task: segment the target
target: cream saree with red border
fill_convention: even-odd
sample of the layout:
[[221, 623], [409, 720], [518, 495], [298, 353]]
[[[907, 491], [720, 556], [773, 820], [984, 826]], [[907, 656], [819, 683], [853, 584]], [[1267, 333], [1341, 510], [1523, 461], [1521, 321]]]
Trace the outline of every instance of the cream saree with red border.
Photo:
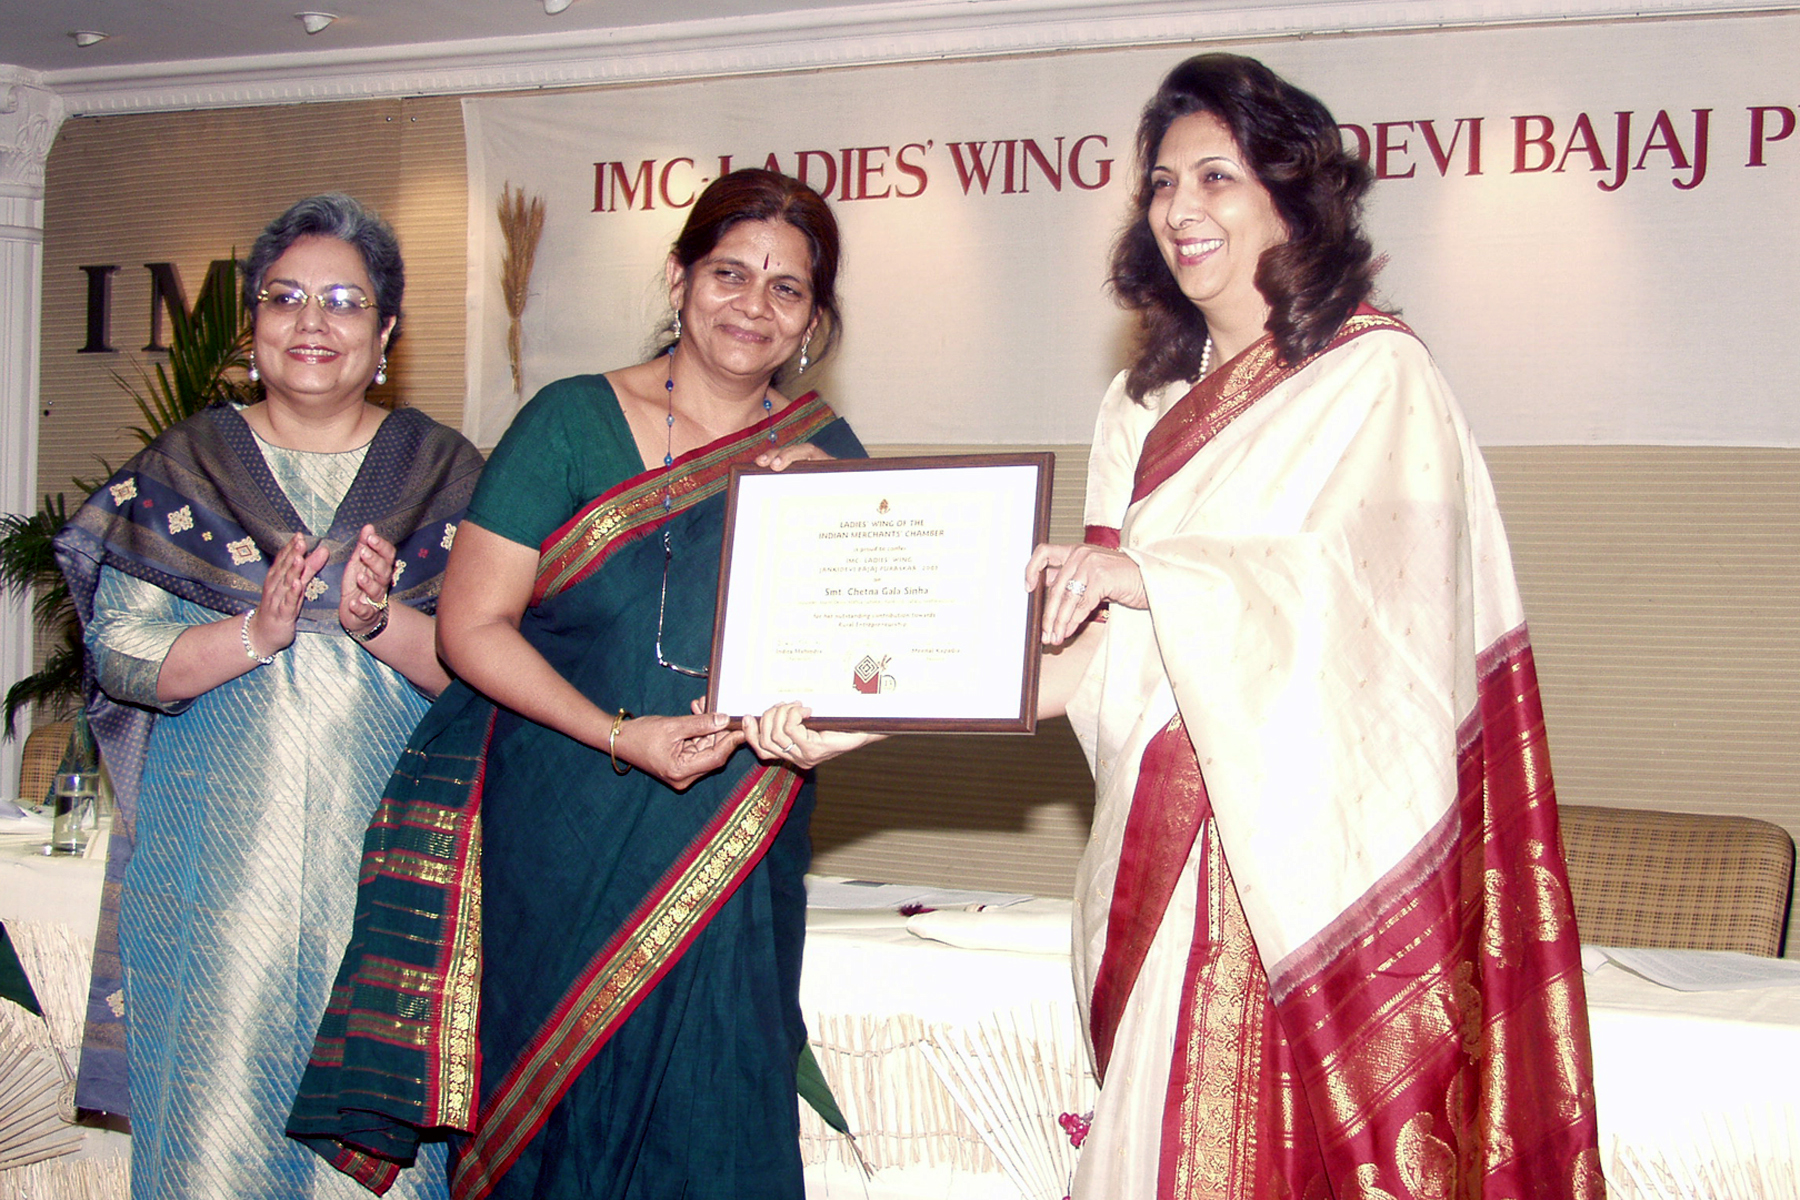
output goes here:
[[1364, 309], [1325, 352], [1294, 369], [1279, 367], [1266, 337], [1193, 389], [1177, 386], [1139, 406], [1116, 381], [1103, 404], [1089, 473], [1090, 540], [1117, 542], [1143, 569], [1149, 611], [1113, 608], [1102, 646], [1069, 709], [1098, 781], [1094, 830], [1076, 882], [1075, 974], [1104, 1086], [1075, 1180], [1075, 1200], [1163, 1197], [1584, 1197], [1601, 1195], [1582, 981], [1530, 651], [1503, 530], [1484, 463], [1426, 349], [1398, 322]]

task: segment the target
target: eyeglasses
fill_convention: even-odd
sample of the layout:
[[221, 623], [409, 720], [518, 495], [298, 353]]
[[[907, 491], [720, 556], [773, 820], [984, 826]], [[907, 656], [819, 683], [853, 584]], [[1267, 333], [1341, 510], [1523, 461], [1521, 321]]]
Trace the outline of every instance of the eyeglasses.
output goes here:
[[672, 550], [669, 531], [665, 528], [663, 532], [663, 541], [665, 552], [655, 647], [656, 661], [659, 666], [693, 678], [709, 678], [710, 668], [696, 669], [679, 665], [666, 660], [663, 653], [662, 643], [668, 583], [669, 567], [672, 560]]
[[348, 318], [359, 311], [375, 307], [377, 302], [364, 295], [360, 289], [345, 285], [335, 285], [312, 295], [304, 290], [280, 286], [264, 289], [257, 294], [257, 303], [268, 305], [282, 315], [298, 315], [310, 300], [316, 300], [325, 316], [336, 318]]

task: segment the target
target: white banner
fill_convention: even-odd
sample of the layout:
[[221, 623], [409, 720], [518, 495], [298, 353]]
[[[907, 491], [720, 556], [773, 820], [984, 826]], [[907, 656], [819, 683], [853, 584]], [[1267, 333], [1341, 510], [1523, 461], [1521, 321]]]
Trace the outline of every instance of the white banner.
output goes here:
[[[667, 312], [661, 265], [697, 190], [728, 167], [771, 165], [804, 178], [830, 198], [843, 230], [845, 339], [838, 354], [806, 377], [872, 443], [1086, 443], [1102, 388], [1127, 358], [1133, 326], [1103, 292], [1109, 246], [1129, 203], [1136, 117], [1162, 75], [1189, 50], [1162, 48], [921, 64], [465, 100], [470, 186], [469, 436], [491, 446], [517, 407], [508, 365], [496, 203], [507, 182], [546, 200], [547, 219], [523, 324], [525, 395], [563, 375], [608, 370], [640, 359]], [[1660, 444], [1800, 446], [1800, 243], [1799, 16], [1775, 15], [1317, 38], [1238, 47], [1322, 98], [1379, 172], [1367, 220], [1385, 267], [1379, 292], [1430, 344], [1482, 440], [1490, 444]]]

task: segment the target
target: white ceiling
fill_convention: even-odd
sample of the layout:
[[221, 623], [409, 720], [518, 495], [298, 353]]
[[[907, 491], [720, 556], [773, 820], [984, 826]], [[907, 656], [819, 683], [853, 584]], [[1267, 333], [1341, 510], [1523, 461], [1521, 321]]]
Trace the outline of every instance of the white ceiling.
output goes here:
[[[46, 72], [292, 54], [339, 54], [431, 43], [578, 33], [828, 8], [860, 8], [881, 0], [574, 0], [562, 14], [547, 15], [541, 0], [0, 0], [0, 62]], [[295, 14], [306, 9], [334, 13], [338, 19], [317, 35], [307, 35]], [[69, 35], [75, 29], [110, 33], [106, 41], [81, 49]], [[973, 11], [995, 0], [970, 0], [961, 7]]]
[[[65, 114], [211, 107], [602, 84], [712, 75], [817, 69], [874, 63], [1179, 42], [1187, 43], [1501, 23], [1613, 20], [1792, 7], [1796, 0], [654, 0], [573, 0], [565, 11], [549, 16], [542, 0], [0, 0], [0, 86], [21, 81], [55, 91]], [[336, 13], [337, 19], [317, 35], [307, 35], [295, 14], [307, 8]], [[81, 49], [69, 34], [80, 29], [111, 35]]]

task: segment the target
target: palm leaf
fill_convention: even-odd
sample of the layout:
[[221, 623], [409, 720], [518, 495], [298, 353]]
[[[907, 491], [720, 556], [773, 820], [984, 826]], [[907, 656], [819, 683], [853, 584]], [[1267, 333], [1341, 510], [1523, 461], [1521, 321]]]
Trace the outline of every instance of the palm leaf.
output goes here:
[[[113, 380], [130, 395], [150, 429], [166, 428], [182, 419], [180, 412], [181, 405], [163, 365], [156, 363], [153, 375], [140, 365], [135, 367], [138, 374], [138, 386], [133, 386], [115, 371]], [[131, 426], [129, 430], [147, 445], [155, 436], [143, 426]]]
[[31, 1013], [40, 1017], [44, 1015], [41, 1004], [7, 933], [4, 924], [0, 922], [0, 997], [12, 1001]]
[[252, 328], [238, 292], [234, 271], [211, 271], [191, 314], [172, 308], [169, 362], [155, 364], [153, 372], [137, 365], [137, 385], [115, 372], [114, 381], [131, 396], [146, 423], [129, 429], [146, 445], [167, 429], [221, 399], [245, 402], [255, 399], [255, 387], [239, 380], [236, 373], [248, 368]]
[[848, 1122], [837, 1103], [809, 1042], [803, 1042], [798, 1056], [796, 1078], [798, 1094], [820, 1117], [828, 1126], [846, 1137], [860, 1167], [868, 1178], [873, 1178], [874, 1169], [864, 1155]]
[[63, 496], [45, 496], [38, 512], [27, 516], [0, 513], [0, 590], [33, 595], [33, 619], [39, 627], [55, 638], [58, 643], [38, 671], [17, 681], [6, 690], [1, 731], [6, 738], [14, 737], [16, 716], [26, 706], [39, 701], [56, 710], [70, 706], [80, 696], [82, 652], [79, 623], [66, 581], [55, 561], [53, 540], [68, 520]]
[[[171, 329], [168, 363], [156, 363], [152, 371], [136, 365], [137, 385], [115, 372], [114, 381], [131, 396], [145, 424], [129, 429], [146, 445], [170, 427], [219, 400], [253, 401], [257, 390], [237, 376], [248, 365], [252, 326], [237, 289], [235, 267], [229, 262], [210, 273], [191, 314], [176, 306], [170, 311]], [[66, 583], [55, 563], [52, 541], [68, 519], [61, 495], [46, 498], [37, 513], [26, 516], [0, 513], [0, 589], [33, 594], [33, 619], [56, 643], [38, 671], [12, 684], [5, 692], [3, 736], [13, 738], [17, 713], [35, 703], [58, 713], [73, 707], [80, 699], [84, 653], [79, 621]], [[82, 495], [92, 494], [99, 481], [74, 480]], [[107, 477], [112, 468], [101, 462]]]
[[5, 692], [3, 734], [8, 740], [16, 736], [16, 717], [21, 710], [35, 703], [42, 705], [53, 718], [61, 718], [75, 706], [81, 695], [83, 679], [84, 648], [78, 621], [74, 620], [71, 607], [71, 620], [63, 631], [60, 644], [47, 655], [38, 671], [17, 681]]
[[836, 1102], [809, 1042], [802, 1044], [797, 1063], [797, 1092], [829, 1127], [840, 1133], [849, 1134], [849, 1125]]
[[67, 521], [66, 507], [63, 497], [46, 495], [37, 513], [29, 515], [0, 514], [0, 588], [21, 592], [38, 590], [53, 586], [62, 580], [54, 558], [53, 539]]

